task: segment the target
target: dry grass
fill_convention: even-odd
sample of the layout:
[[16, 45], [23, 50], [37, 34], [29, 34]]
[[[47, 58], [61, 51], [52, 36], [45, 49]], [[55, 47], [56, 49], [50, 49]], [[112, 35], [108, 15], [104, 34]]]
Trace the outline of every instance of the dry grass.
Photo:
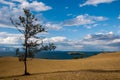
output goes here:
[[39, 59], [35, 59], [28, 61], [28, 71], [33, 75], [27, 76], [22, 76], [24, 69], [24, 67], [23, 62], [19, 62], [18, 59], [19, 58], [11, 57], [6, 57], [0, 58], [0, 79], [3, 80], [120, 80], [120, 52], [115, 52], [117, 53], [102, 53], [85, 59], [81, 59], [67, 60], [53, 60]]

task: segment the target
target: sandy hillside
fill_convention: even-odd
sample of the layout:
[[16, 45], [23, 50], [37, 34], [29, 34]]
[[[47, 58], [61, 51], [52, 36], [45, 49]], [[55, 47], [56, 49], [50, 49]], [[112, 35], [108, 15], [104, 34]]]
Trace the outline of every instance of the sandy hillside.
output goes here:
[[0, 60], [0, 79], [3, 80], [120, 80], [120, 52], [117, 52], [113, 53], [102, 53], [88, 58], [82, 59], [64, 60], [55, 60], [37, 59], [29, 60], [28, 63], [28, 71], [33, 75], [27, 76], [20, 76], [23, 74], [24, 68], [23, 62], [20, 62], [19, 63], [18, 58], [12, 57], [1, 57]]

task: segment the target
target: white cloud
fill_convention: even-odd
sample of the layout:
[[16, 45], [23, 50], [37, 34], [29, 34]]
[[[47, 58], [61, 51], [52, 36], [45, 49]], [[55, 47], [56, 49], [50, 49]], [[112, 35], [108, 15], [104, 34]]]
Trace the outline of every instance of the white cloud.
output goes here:
[[65, 41], [67, 38], [62, 36], [55, 36], [57, 37], [45, 38], [44, 41], [46, 42], [50, 42], [57, 43]]
[[84, 3], [79, 5], [81, 6], [79, 7], [87, 6], [85, 5], [90, 5], [97, 6], [98, 4], [105, 3], [111, 3], [117, 0], [88, 0]]
[[108, 40], [112, 39], [110, 40], [114, 39], [115, 36], [113, 32], [109, 32], [107, 33], [97, 33], [93, 35], [88, 34], [85, 38], [85, 39], [92, 40]]
[[28, 1], [23, 1], [21, 5], [19, 6], [22, 8], [27, 8], [37, 11], [46, 11], [52, 9], [52, 7], [46, 5], [42, 2], [33, 1], [32, 3], [26, 2]]
[[120, 15], [119, 14], [118, 19], [120, 19]]
[[100, 51], [104, 49], [104, 50], [109, 51], [118, 51], [120, 47], [120, 35], [116, 35], [112, 32], [107, 32], [109, 33], [98, 33], [91, 35], [92, 34], [87, 35], [84, 39], [80, 40], [76, 40], [75, 42], [75, 40], [71, 40], [67, 38], [63, 39], [60, 41], [59, 40], [57, 41], [56, 42], [58, 49], [59, 50], [83, 50], [88, 51], [86, 50], [91, 51], [89, 50], [95, 51], [99, 50]]
[[2, 38], [0, 38], [1, 45], [2, 44], [14, 44], [18, 43], [18, 38], [16, 37], [8, 37], [4, 39]]
[[11, 25], [7, 24], [1, 24], [0, 22], [0, 27], [3, 28], [10, 28], [17, 29]]
[[120, 35], [116, 35], [112, 32], [107, 32], [109, 33], [97, 33], [92, 35], [90, 34], [86, 36], [85, 37], [84, 39], [80, 40], [71, 40], [66, 37], [62, 36], [50, 37], [52, 38], [46, 38], [47, 41], [50, 41], [56, 44], [57, 48], [57, 50], [83, 50], [88, 51], [86, 50], [91, 51], [89, 50], [95, 51], [99, 50], [100, 51], [104, 49], [104, 50], [109, 51], [115, 51], [119, 50], [120, 46]]
[[13, 18], [18, 20], [18, 16], [22, 15], [23, 13], [21, 9], [20, 10], [16, 8], [12, 8], [12, 10], [8, 9], [10, 8], [6, 6], [4, 6], [0, 8], [0, 27], [9, 28], [14, 28], [12, 24], [11, 23], [10, 18]]
[[11, 6], [15, 6], [15, 4], [9, 1], [4, 0], [0, 0], [0, 3], [3, 4], [10, 5]]
[[102, 16], [91, 16], [87, 14], [83, 14], [85, 15], [79, 15], [75, 18], [69, 20], [65, 20], [63, 23], [64, 26], [76, 26], [83, 25], [96, 23], [98, 21], [103, 21], [108, 19]]
[[91, 39], [92, 37], [89, 33], [88, 35], [83, 38], [85, 39]]
[[94, 20], [99, 21], [103, 21], [108, 19], [102, 16], [97, 16], [99, 17], [93, 16], [89, 17], [92, 18]]
[[[102, 49], [109, 51], [113, 51], [117, 50], [115, 51], [119, 50], [120, 46], [120, 35], [116, 35], [112, 32], [107, 32], [109, 33], [98, 33], [94, 34], [90, 35], [92, 34], [87, 35], [84, 39], [78, 40], [73, 40], [66, 38], [68, 37], [62, 36], [57, 36], [48, 38], [44, 38], [43, 41], [46, 43], [54, 43], [57, 47], [56, 51], [57, 50], [83, 50], [87, 51], [88, 49], [88, 51], [93, 50], [91, 51], [104, 50]], [[21, 34], [12, 34], [4, 32], [0, 32], [0, 43], [2, 46], [2, 44], [7, 45], [11, 45], [11, 46], [13, 45], [18, 46], [14, 44], [21, 44], [23, 39], [21, 38], [23, 38]]]
[[110, 43], [120, 43], [120, 39], [115, 39]]
[[61, 25], [48, 22], [48, 23], [45, 24], [46, 29], [53, 30], [61, 30], [62, 29]]
[[[20, 9], [27, 8], [34, 11], [46, 11], [52, 9], [52, 7], [48, 6], [44, 3], [42, 2], [34, 1], [30, 2], [26, 0], [12, 0], [12, 2], [5, 1], [1, 1], [5, 3], [2, 4], [6, 4], [14, 6], [13, 5], [15, 6], [16, 5], [16, 7], [18, 7]], [[19, 2], [19, 4], [16, 4], [14, 3]]]
[[12, 0], [13, 2], [17, 2], [21, 3], [27, 0]]
[[91, 28], [96, 27], [100, 24], [94, 23], [96, 24], [87, 24], [82, 26], [86, 28], [89, 29], [93, 29]]
[[[25, 0], [13, 0], [10, 2], [11, 1], [0, 0], [0, 4], [2, 4], [4, 5], [1, 5], [0, 10], [0, 27], [5, 28], [14, 28], [12, 24], [11, 23], [10, 18], [12, 18], [16, 20], [18, 20], [18, 17], [23, 15], [23, 8], [27, 7], [31, 10], [36, 11], [46, 11], [52, 9], [51, 7], [46, 5], [42, 2], [39, 2], [35, 1], [31, 2], [31, 3]], [[18, 2], [20, 3], [15, 3]], [[4, 6], [7, 5], [9, 6]], [[41, 14], [40, 16], [42, 16]]]
[[22, 43], [22, 35], [20, 34], [12, 34], [5, 32], [0, 32], [0, 44], [8, 44], [6, 45], [11, 44], [20, 44], [21, 41]]
[[90, 34], [85, 37], [82, 42], [83, 44], [84, 45], [89, 46], [93, 46], [95, 49], [97, 47], [100, 51], [100, 49], [111, 50], [119, 50], [120, 46], [120, 35], [116, 35], [112, 32], [107, 32], [109, 33], [99, 33], [92, 35], [90, 35]]

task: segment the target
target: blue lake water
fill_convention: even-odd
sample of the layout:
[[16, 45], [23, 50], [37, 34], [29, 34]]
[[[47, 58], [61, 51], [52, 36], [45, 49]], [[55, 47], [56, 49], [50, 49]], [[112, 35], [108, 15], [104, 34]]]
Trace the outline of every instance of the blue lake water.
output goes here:
[[[100, 53], [102, 52], [96, 51], [92, 52], [80, 51], [74, 51], [77, 52], [84, 54], [82, 55], [78, 54], [74, 55], [67, 54], [70, 52], [75, 52], [73, 51], [58, 51], [44, 52], [46, 51], [38, 53], [35, 55], [35, 58], [48, 59], [69, 59], [80, 58], [84, 58], [95, 55]], [[16, 52], [0, 52], [0, 56], [16, 56], [15, 53]]]
[[[84, 52], [83, 51], [77, 51], [77, 52], [82, 53], [84, 55], [76, 54], [76, 55], [71, 55], [67, 53], [72, 52], [72, 51], [54, 51], [54, 52], [43, 52], [44, 53], [38, 54], [36, 55], [37, 58], [45, 58], [45, 59], [73, 59], [73, 58], [80, 58], [81, 57], [85, 58], [85, 57], [93, 56], [93, 55], [99, 54], [100, 52], [85, 52], [85, 51]], [[74, 51], [73, 52], [74, 52]], [[76, 51], [75, 51], [76, 52]]]

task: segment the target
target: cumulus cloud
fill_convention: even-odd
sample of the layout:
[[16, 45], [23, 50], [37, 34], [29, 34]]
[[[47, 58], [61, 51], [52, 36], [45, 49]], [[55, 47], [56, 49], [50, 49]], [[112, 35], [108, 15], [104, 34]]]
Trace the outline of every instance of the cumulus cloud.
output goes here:
[[77, 50], [92, 51], [99, 51], [103, 50], [110, 51], [118, 51], [120, 47], [120, 35], [116, 35], [112, 32], [107, 32], [109, 33], [104, 33], [88, 34], [87, 37], [86, 35], [84, 39], [78, 40], [74, 40], [68, 39], [68, 38], [63, 36], [59, 36], [48, 38], [47, 38], [43, 41], [47, 41], [47, 42], [49, 41], [55, 43], [56, 47], [57, 45], [57, 50]]
[[17, 19], [20, 14], [22, 15], [23, 14], [21, 8], [20, 10], [16, 8], [11, 9], [13, 10], [8, 9], [10, 8], [6, 6], [2, 6], [0, 9], [0, 27], [7, 28], [14, 28], [12, 24], [11, 23], [10, 19], [11, 17], [15, 19]]
[[15, 6], [15, 4], [9, 1], [4, 0], [0, 0], [0, 3], [3, 4], [11, 6]]
[[99, 21], [103, 21], [108, 19], [108, 18], [101, 16], [91, 16], [87, 14], [83, 14], [85, 15], [79, 15], [76, 17], [72, 19], [66, 20], [63, 22], [63, 25], [66, 26], [76, 26], [89, 24], [93, 24]]
[[88, 29], [93, 29], [91, 28], [96, 27], [100, 24], [97, 23], [93, 23], [95, 24], [87, 24], [82, 26]]
[[43, 41], [52, 42], [57, 46], [57, 49], [55, 50], [74, 50], [72, 49], [77, 50], [81, 50], [82, 48], [82, 44], [81, 46], [78, 42], [80, 41], [75, 41], [71, 40], [66, 37], [62, 36], [57, 36], [55, 37], [47, 38]]
[[26, 0], [14, 0], [8, 1], [4, 0], [0, 0], [0, 4], [2, 4], [0, 8], [0, 27], [7, 28], [14, 28], [10, 21], [10, 19], [11, 17], [15, 19], [16, 20], [18, 20], [18, 16], [23, 15], [23, 8], [27, 8], [33, 11], [46, 11], [51, 9], [53, 8], [44, 4], [46, 3], [36, 1], [32, 1], [31, 3]]
[[23, 41], [21, 41], [22, 39], [22, 35], [20, 34], [13, 34], [5, 32], [0, 32], [0, 44], [7, 44], [5, 45], [12, 44], [19, 44]]
[[26, 2], [28, 1], [23, 1], [20, 6], [22, 8], [27, 8], [37, 11], [44, 11], [52, 9], [52, 7], [46, 5], [42, 2], [33, 1], [32, 3]]
[[13, 2], [17, 2], [21, 3], [27, 0], [12, 0]]
[[87, 39], [92, 40], [90, 39], [94, 40], [92, 39], [97, 40], [107, 40], [114, 39], [114, 33], [113, 32], [109, 32], [107, 33], [97, 33], [93, 35], [90, 35], [90, 34], [85, 37], [85, 39]]
[[79, 7], [87, 6], [85, 5], [90, 5], [97, 6], [98, 4], [105, 3], [111, 3], [117, 0], [88, 0], [84, 3], [79, 5], [81, 6]]
[[[57, 47], [56, 51], [57, 50], [80, 50], [84, 51], [82, 50], [87, 51], [100, 51], [104, 49], [104, 50], [109, 51], [119, 51], [120, 45], [120, 35], [116, 35], [112, 32], [107, 32], [109, 33], [104, 33], [88, 34], [88, 35], [83, 38], [85, 39], [77, 40], [72, 40], [64, 36], [57, 36], [46, 38], [45, 38], [42, 40], [46, 43], [54, 43]], [[18, 34], [12, 34], [4, 32], [0, 32], [0, 45], [10, 45], [14, 47], [13, 45], [17, 46], [14, 44], [20, 44], [24, 42], [22, 42], [23, 38], [22, 35]]]
[[107, 32], [109, 33], [97, 33], [92, 35], [90, 34], [85, 37], [83, 41], [84, 46], [85, 45], [89, 45], [87, 46], [91, 45], [95, 48], [96, 46], [100, 51], [100, 49], [111, 50], [119, 50], [120, 46], [119, 42], [120, 44], [120, 35], [116, 35], [112, 32]]
[[55, 36], [57, 37], [45, 38], [44, 41], [47, 42], [57, 43], [65, 41], [67, 38], [62, 36]]
[[58, 39], [59, 40], [55, 39], [55, 43], [56, 43], [58, 48], [56, 49], [61, 50], [80, 50], [91, 51], [89, 50], [94, 51], [98, 51], [96, 50], [101, 51], [101, 50], [112, 51], [119, 51], [120, 45], [120, 35], [116, 35], [112, 32], [107, 32], [109, 33], [102, 33], [90, 34], [84, 37], [86, 38], [79, 40], [71, 40], [65, 37], [62, 37], [62, 39], [59, 39], [62, 41], [58, 41], [60, 40]]
[[61, 30], [62, 28], [60, 24], [56, 24], [48, 22], [45, 24], [46, 29], [53, 30]]

